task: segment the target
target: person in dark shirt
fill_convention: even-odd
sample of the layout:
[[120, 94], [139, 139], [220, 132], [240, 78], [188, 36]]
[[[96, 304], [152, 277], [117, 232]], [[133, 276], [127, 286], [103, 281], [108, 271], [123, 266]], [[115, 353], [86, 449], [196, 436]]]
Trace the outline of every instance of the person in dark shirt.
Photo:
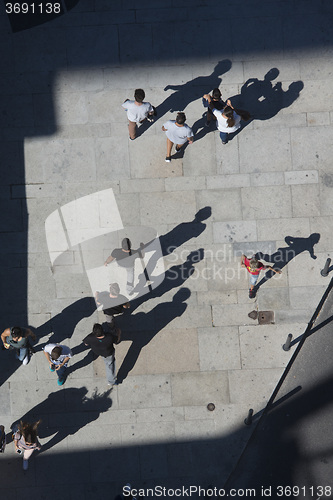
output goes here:
[[114, 249], [111, 254], [104, 263], [105, 267], [114, 260], [116, 260], [118, 265], [122, 267], [126, 268], [127, 274], [127, 281], [126, 290], [129, 294], [133, 291], [134, 285], [134, 271], [135, 259], [138, 258], [143, 257], [143, 254], [141, 250], [132, 250], [131, 245], [131, 241], [127, 238], [122, 239], [122, 247]]
[[117, 282], [110, 285], [109, 293], [105, 291], [95, 293], [95, 298], [97, 306], [102, 305], [102, 309], [106, 317], [106, 321], [109, 323], [114, 323], [114, 315], [123, 313], [124, 309], [129, 309], [130, 305], [125, 296], [120, 294], [120, 288]]
[[29, 360], [29, 338], [30, 336], [34, 342], [36, 338], [35, 334], [28, 328], [24, 328], [16, 326], [5, 329], [1, 335], [1, 339], [3, 343], [4, 348], [8, 349], [13, 348], [16, 350], [16, 356], [22, 363], [24, 365], [28, 364]]
[[118, 344], [120, 342], [121, 330], [115, 327], [113, 329], [109, 328], [107, 330], [101, 325], [97, 323], [93, 325], [93, 332], [83, 339], [83, 343], [87, 346], [98, 356], [102, 356], [104, 359], [106, 370], [106, 374], [108, 385], [112, 386], [116, 384], [117, 380], [116, 376], [115, 355], [115, 351], [114, 344]]
[[222, 110], [225, 108], [226, 104], [222, 99], [222, 95], [219, 89], [218, 88], [214, 88], [210, 97], [210, 102], [208, 101], [206, 93], [203, 97], [203, 102], [205, 107], [207, 107], [207, 113], [205, 127], [209, 127], [212, 121], [216, 121], [216, 117], [214, 116], [212, 111], [212, 107], [218, 110]]

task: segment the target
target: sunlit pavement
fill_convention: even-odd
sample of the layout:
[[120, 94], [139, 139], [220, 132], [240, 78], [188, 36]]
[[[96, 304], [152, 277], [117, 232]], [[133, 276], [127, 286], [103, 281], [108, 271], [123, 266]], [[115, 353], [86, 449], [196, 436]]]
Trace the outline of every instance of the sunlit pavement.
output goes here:
[[[250, 408], [257, 414], [264, 408], [295, 349], [286, 352], [281, 348], [290, 332], [295, 339], [303, 333], [329, 281], [319, 273], [333, 249], [332, 232], [333, 199], [332, 154], [332, 8], [330, 2], [309, 1], [301, 9], [296, 2], [287, 7], [281, 1], [228, 3], [172, 1], [94, 2], [86, 0], [59, 18], [31, 29], [12, 33], [3, 5], [0, 19], [2, 31], [1, 100], [2, 205], [1, 239], [3, 330], [12, 324], [31, 325], [40, 337], [39, 346], [52, 339], [70, 346], [75, 353], [67, 381], [60, 389], [40, 350], [26, 367], [16, 365], [12, 353], [1, 352], [0, 421], [9, 433], [11, 423], [30, 412], [43, 420], [40, 435], [45, 450], [32, 456], [26, 474], [10, 443], [1, 459], [0, 475], [7, 499], [43, 499], [46, 492], [72, 499], [115, 498], [129, 480], [134, 488], [159, 486], [174, 489], [192, 485], [224, 487], [255, 427], [243, 425]], [[119, 319], [124, 341], [115, 349], [122, 382], [109, 393], [102, 359], [93, 362], [79, 346], [96, 321], [103, 321], [103, 313], [95, 311], [88, 297], [92, 297], [91, 281], [73, 249], [58, 267], [51, 264], [45, 229], [45, 220], [67, 203], [112, 188], [124, 230], [131, 236], [133, 228], [148, 227], [160, 234], [165, 266], [160, 259], [152, 275], [153, 281], [165, 271], [165, 281], [143, 300], [132, 300], [132, 314]], [[222, 145], [217, 131], [204, 126], [202, 95], [217, 86], [240, 107], [247, 109], [255, 116], [227, 145]], [[248, 274], [240, 266], [240, 255], [258, 252], [275, 259], [282, 254], [281, 273], [264, 282], [253, 300], [248, 299]], [[146, 99], [158, 108], [154, 125], [143, 125], [136, 140], [129, 142], [126, 115], [120, 104], [139, 87], [146, 89]], [[166, 138], [160, 127], [182, 109], [195, 133], [195, 143], [166, 164]], [[274, 311], [274, 324], [261, 324], [247, 315], [252, 311]], [[61, 478], [61, 485], [52, 485], [55, 476]], [[215, 403], [214, 411], [207, 410], [208, 403]], [[77, 214], [70, 220], [75, 228]], [[87, 212], [87, 224], [94, 218]], [[108, 214], [105, 225], [115, 216]], [[104, 260], [110, 250], [104, 247]]]

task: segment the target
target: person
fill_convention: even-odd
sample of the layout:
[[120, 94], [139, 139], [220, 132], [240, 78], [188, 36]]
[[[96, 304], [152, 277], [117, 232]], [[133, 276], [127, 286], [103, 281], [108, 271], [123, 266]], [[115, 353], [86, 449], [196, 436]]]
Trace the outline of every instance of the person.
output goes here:
[[56, 371], [58, 376], [58, 385], [60, 386], [64, 384], [66, 377], [66, 370], [69, 359], [72, 357], [72, 352], [70, 348], [66, 346], [58, 344], [51, 344], [46, 345], [43, 349], [45, 355], [50, 365], [50, 371], [52, 372]]
[[96, 356], [103, 356], [106, 369], [106, 374], [108, 385], [112, 386], [116, 384], [117, 380], [116, 376], [115, 353], [114, 344], [118, 344], [120, 342], [121, 330], [115, 327], [113, 328], [104, 329], [101, 324], [96, 323], [93, 327], [93, 332], [83, 339], [83, 343], [91, 349]]
[[227, 144], [228, 140], [228, 135], [237, 131], [241, 126], [241, 116], [239, 116], [233, 108], [230, 100], [227, 100], [227, 105], [221, 110], [216, 109], [212, 100], [209, 94], [205, 94], [204, 96], [208, 101], [213, 114], [217, 120], [217, 127], [220, 132], [220, 137], [223, 144]]
[[114, 321], [114, 315], [123, 313], [124, 309], [129, 309], [130, 305], [126, 297], [120, 294], [120, 288], [118, 282], [110, 284], [109, 292], [95, 292], [95, 298], [97, 306], [102, 305], [102, 309], [105, 316], [107, 322], [112, 324]]
[[193, 133], [191, 128], [185, 123], [186, 117], [185, 113], [179, 112], [176, 117], [176, 120], [169, 120], [162, 126], [162, 130], [166, 132], [167, 140], [167, 155], [164, 162], [171, 162], [171, 151], [174, 144], [176, 144], [175, 148], [177, 153], [185, 143], [193, 144]]
[[250, 260], [243, 254], [241, 257], [241, 267], [246, 267], [246, 268], [250, 274], [250, 281], [249, 298], [254, 298], [255, 296], [254, 286], [255, 286], [257, 282], [259, 277], [260, 271], [265, 269], [269, 269], [275, 273], [281, 274], [281, 270], [275, 269], [270, 266], [265, 265], [253, 256]]
[[129, 123], [128, 125], [129, 129], [129, 139], [132, 140], [136, 139], [137, 124], [142, 123], [146, 120], [153, 122], [154, 110], [152, 105], [148, 102], [144, 102], [145, 97], [145, 93], [143, 89], [136, 89], [134, 95], [134, 101], [128, 99], [121, 105], [127, 112], [127, 116]]
[[38, 427], [42, 420], [39, 420], [33, 424], [21, 421], [18, 425], [14, 426], [13, 430], [14, 432], [13, 436], [15, 448], [15, 451], [23, 456], [23, 470], [28, 470], [28, 461], [33, 452], [41, 449], [41, 445], [38, 440], [37, 431]]
[[22, 365], [27, 365], [29, 361], [29, 350], [31, 347], [29, 341], [30, 336], [34, 342], [36, 339], [36, 335], [28, 328], [24, 328], [16, 326], [5, 329], [1, 335], [1, 339], [3, 343], [3, 346], [7, 349], [14, 348], [16, 351], [16, 355], [17, 359], [22, 362]]
[[127, 278], [126, 290], [130, 295], [133, 291], [134, 287], [134, 274], [135, 258], [143, 258], [144, 255], [143, 250], [144, 245], [141, 242], [140, 246], [141, 248], [137, 250], [132, 250], [131, 246], [131, 242], [128, 237], [122, 240], [121, 248], [117, 248], [113, 250], [111, 254], [104, 263], [105, 267], [115, 259], [117, 263], [120, 267], [126, 268]]
[[[222, 99], [222, 95], [219, 89], [220, 88], [214, 88], [212, 92], [211, 99], [211, 103], [215, 110], [216, 109], [222, 111], [226, 105], [226, 104]], [[207, 109], [207, 113], [205, 127], [209, 127], [212, 121], [216, 121], [216, 118], [213, 114], [211, 107], [209, 105], [208, 99], [205, 99], [205, 94], [203, 97], [203, 104]]]

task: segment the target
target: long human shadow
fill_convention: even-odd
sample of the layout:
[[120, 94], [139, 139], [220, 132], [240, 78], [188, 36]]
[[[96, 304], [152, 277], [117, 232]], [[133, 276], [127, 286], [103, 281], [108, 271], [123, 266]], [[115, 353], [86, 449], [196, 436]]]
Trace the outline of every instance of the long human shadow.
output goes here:
[[[129, 331], [135, 331], [140, 330], [149, 332], [154, 330], [156, 324], [153, 318], [155, 316], [147, 314], [139, 316], [138, 314], [133, 315], [133, 313], [140, 305], [149, 300], [160, 297], [174, 288], [178, 288], [184, 284], [186, 280], [190, 278], [195, 271], [195, 264], [201, 261], [204, 257], [204, 253], [203, 248], [190, 253], [187, 257], [186, 261], [182, 264], [173, 266], [165, 272], [165, 277], [162, 283], [147, 294], [145, 294], [131, 301], [131, 305], [130, 309], [126, 309], [123, 314], [116, 316], [116, 324], [122, 329], [122, 340], [126, 339], [126, 336]], [[73, 364], [68, 369], [68, 375], [92, 363], [97, 357], [90, 349], [85, 357]], [[82, 343], [72, 348], [73, 355], [78, 355], [89, 348]], [[177, 304], [182, 295], [177, 295]]]
[[[186, 242], [193, 238], [197, 237], [206, 229], [207, 225], [202, 222], [211, 216], [211, 207], [207, 206], [199, 210], [195, 215], [193, 220], [189, 222], [185, 222], [181, 223], [164, 235], [159, 236], [159, 240], [163, 256], [169, 255]], [[159, 256], [158, 252], [154, 252], [146, 265], [146, 269], [148, 276], [151, 276], [156, 266]], [[135, 287], [134, 291], [141, 289], [144, 276], [140, 274], [139, 279], [139, 284]], [[144, 248], [150, 245], [151, 241], [144, 244]]]
[[[258, 252], [255, 256], [258, 260], [262, 259], [273, 264], [273, 268], [281, 270], [293, 259], [302, 252], [308, 251], [312, 259], [317, 258], [314, 252], [314, 245], [318, 243], [320, 239], [320, 233], [313, 233], [307, 238], [286, 236], [285, 241], [288, 246], [279, 248], [271, 255]], [[275, 274], [273, 271], [269, 270], [261, 280], [255, 285], [254, 289], [255, 293], [259, 288]]]
[[293, 82], [289, 85], [288, 90], [283, 91], [281, 81], [273, 82], [279, 76], [279, 70], [276, 68], [271, 68], [265, 75], [263, 80], [256, 78], [249, 78], [243, 85], [240, 94], [231, 97], [230, 100], [235, 108], [245, 109], [250, 112], [251, 116], [250, 120], [246, 121], [242, 121], [242, 129], [254, 120], [268, 120], [274, 117], [281, 110], [290, 106], [299, 96], [304, 86], [302, 81]]
[[[88, 390], [84, 387], [79, 388], [65, 388], [60, 391], [49, 394], [47, 398], [27, 412], [19, 419], [12, 423], [11, 428], [21, 420], [25, 421], [32, 422], [42, 419], [38, 432], [39, 436], [42, 440], [55, 434], [49, 441], [42, 446], [41, 453], [51, 448], [69, 436], [74, 434], [86, 425], [98, 419], [101, 413], [108, 411], [112, 405], [112, 399], [109, 397], [111, 389], [99, 394], [96, 389], [91, 397], [87, 397]], [[10, 433], [7, 437], [8, 443], [10, 440]]]
[[[184, 263], [173, 266], [165, 272], [164, 280], [156, 288], [152, 287], [153, 288], [148, 294], [144, 294], [132, 300], [130, 309], [127, 309], [122, 315], [117, 317], [117, 322], [121, 328], [123, 319], [126, 318], [136, 309], [142, 304], [148, 300], [162, 296], [174, 288], [182, 286], [186, 280], [190, 278], [195, 271], [195, 264], [203, 260], [204, 256], [204, 249], [199, 249], [189, 253]], [[159, 282], [159, 277], [154, 277], [152, 275], [150, 279], [152, 284], [156, 281]], [[141, 282], [141, 286], [145, 287], [145, 281], [142, 277]]]
[[59, 313], [43, 324], [35, 329], [32, 327], [35, 332], [38, 339], [40, 339], [52, 333], [45, 343], [39, 343], [34, 347], [36, 351], [40, 351], [48, 343], [60, 343], [65, 339], [71, 338], [74, 332], [76, 325], [84, 318], [91, 316], [96, 310], [96, 303], [92, 297], [84, 297], [65, 308]]
[[[210, 75], [197, 77], [183, 84], [174, 85], [170, 84], [165, 87], [163, 91], [174, 90], [175, 92], [169, 96], [160, 104], [156, 108], [156, 119], [154, 123], [170, 111], [174, 112], [178, 111], [182, 111], [192, 102], [198, 99], [215, 88], [220, 86], [222, 79], [220, 76], [227, 72], [231, 69], [232, 64], [229, 58], [218, 62]], [[139, 127], [137, 136], [142, 135], [153, 123], [146, 122], [141, 126]]]
[[191, 293], [188, 288], [181, 288], [174, 296], [172, 301], [159, 304], [147, 313], [140, 312], [130, 317], [131, 324], [137, 331], [125, 330], [122, 340], [131, 340], [132, 343], [128, 351], [118, 372], [117, 377], [118, 384], [121, 384], [133, 368], [140, 355], [142, 349], [165, 327], [174, 319], [182, 315], [185, 311], [187, 307], [186, 300], [190, 297]]

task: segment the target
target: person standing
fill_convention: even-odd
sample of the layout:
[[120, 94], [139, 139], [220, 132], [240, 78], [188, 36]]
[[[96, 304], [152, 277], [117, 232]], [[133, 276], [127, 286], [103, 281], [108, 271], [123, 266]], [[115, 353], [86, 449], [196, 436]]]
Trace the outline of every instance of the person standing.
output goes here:
[[127, 112], [127, 116], [129, 123], [128, 125], [129, 129], [129, 139], [133, 141], [136, 137], [137, 125], [143, 123], [146, 119], [152, 122], [154, 114], [154, 109], [152, 105], [148, 102], [144, 102], [145, 97], [145, 93], [143, 89], [136, 89], [134, 95], [134, 101], [128, 99], [121, 105]]
[[66, 377], [66, 370], [69, 359], [72, 357], [72, 352], [70, 348], [66, 346], [58, 344], [47, 344], [43, 349], [45, 355], [49, 363], [51, 372], [56, 371], [58, 376], [58, 385], [60, 386], [64, 384]]
[[21, 361], [23, 365], [27, 365], [29, 361], [29, 348], [30, 346], [29, 339], [30, 336], [34, 342], [36, 339], [36, 335], [28, 328], [16, 327], [10, 327], [4, 330], [4, 331], [1, 335], [1, 339], [5, 348], [7, 349], [14, 348], [16, 351], [16, 357]]
[[[113, 250], [111, 254], [104, 263], [105, 267], [115, 259], [117, 263], [120, 267], [126, 268], [127, 278], [126, 290], [130, 295], [133, 291], [134, 287], [134, 274], [135, 258], [143, 258], [144, 254], [142, 249], [138, 250], [132, 250], [131, 245], [131, 241], [127, 238], [122, 239], [122, 246]], [[141, 248], [143, 247], [143, 243], [141, 243]]]
[[126, 297], [120, 294], [120, 288], [117, 282], [110, 284], [109, 292], [95, 292], [95, 298], [97, 306], [102, 305], [102, 309], [104, 314], [107, 322], [112, 324], [114, 320], [114, 315], [122, 313], [125, 309], [130, 309], [130, 303], [128, 302]]
[[87, 346], [91, 348], [95, 355], [103, 357], [106, 369], [106, 377], [109, 385], [112, 386], [116, 384], [117, 380], [116, 376], [115, 353], [114, 344], [118, 344], [120, 342], [121, 330], [115, 327], [106, 329], [105, 330], [101, 324], [96, 323], [93, 327], [93, 332], [83, 339], [83, 343]]
[[162, 126], [162, 130], [166, 132], [167, 140], [167, 154], [165, 160], [165, 162], [171, 163], [171, 151], [174, 144], [176, 144], [175, 148], [177, 153], [185, 143], [193, 144], [193, 132], [191, 128], [185, 123], [186, 117], [185, 113], [179, 112], [176, 117], [176, 120], [169, 120]]
[[19, 454], [23, 456], [23, 470], [28, 470], [28, 461], [34, 451], [41, 449], [41, 445], [38, 440], [37, 431], [38, 427], [42, 420], [39, 420], [33, 424], [21, 421], [20, 423], [14, 426], [13, 431], [14, 432], [13, 436], [15, 448], [15, 451]]
[[[212, 108], [216, 109], [220, 111], [224, 109], [226, 105], [226, 104], [222, 99], [222, 95], [219, 89], [218, 88], [214, 88], [212, 92], [211, 99], [210, 104], [208, 100], [208, 99], [205, 98], [206, 94], [203, 97], [203, 104], [207, 109], [207, 113], [205, 127], [209, 127], [212, 121], [216, 121], [216, 117], [213, 115]], [[211, 104], [211, 107], [208, 105]]]
[[250, 260], [243, 254], [241, 258], [241, 267], [246, 267], [246, 268], [250, 274], [250, 281], [249, 298], [255, 298], [255, 293], [254, 288], [258, 280], [259, 276], [261, 270], [268, 269], [276, 273], [281, 274], [281, 270], [275, 270], [273, 267], [265, 265], [253, 256]]
[[203, 95], [208, 101], [213, 114], [217, 120], [217, 127], [220, 132], [220, 137], [223, 144], [227, 144], [228, 140], [228, 135], [235, 132], [241, 128], [241, 116], [238, 115], [231, 105], [230, 100], [227, 100], [227, 106], [225, 106], [223, 110], [219, 110], [213, 106], [214, 104], [211, 98], [208, 94]]

